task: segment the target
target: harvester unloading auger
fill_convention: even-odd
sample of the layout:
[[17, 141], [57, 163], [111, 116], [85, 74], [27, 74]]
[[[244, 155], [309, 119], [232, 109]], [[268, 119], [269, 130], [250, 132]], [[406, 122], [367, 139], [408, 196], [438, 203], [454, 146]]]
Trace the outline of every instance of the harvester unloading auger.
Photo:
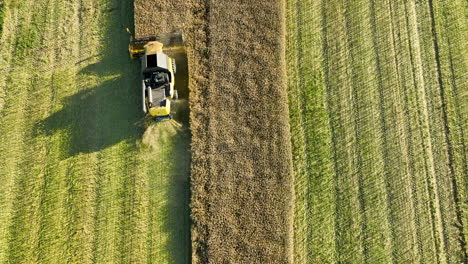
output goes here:
[[129, 54], [131, 58], [140, 58], [141, 62], [142, 82], [142, 98], [143, 112], [157, 121], [164, 120], [172, 118], [171, 106], [178, 98], [178, 94], [175, 85], [176, 64], [175, 59], [167, 54], [186, 53], [182, 34], [178, 32], [165, 34], [158, 36], [153, 36], [137, 39], [134, 38], [128, 29], [127, 30], [130, 34]]

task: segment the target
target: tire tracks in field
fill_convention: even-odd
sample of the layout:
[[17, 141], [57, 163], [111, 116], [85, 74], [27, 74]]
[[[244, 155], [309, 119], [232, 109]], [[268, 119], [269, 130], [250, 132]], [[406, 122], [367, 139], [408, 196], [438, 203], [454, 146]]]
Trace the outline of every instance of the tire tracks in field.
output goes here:
[[[429, 116], [425, 90], [425, 82], [423, 74], [420, 41], [420, 36], [417, 27], [416, 8], [414, 3], [405, 3], [406, 30], [409, 43], [409, 52], [413, 79], [413, 83], [415, 88], [414, 97], [415, 97], [418, 123], [419, 139], [422, 147], [425, 175], [425, 189], [427, 193], [427, 202], [421, 201], [421, 210], [424, 210], [423, 204], [429, 203], [433, 205], [429, 208], [432, 221], [435, 221], [434, 214], [432, 206], [435, 206], [435, 210], [440, 211], [440, 202], [438, 192], [436, 192], [432, 200], [430, 192], [434, 186], [428, 187], [432, 182], [437, 183], [431, 138]], [[422, 244], [423, 232], [424, 225], [419, 222], [419, 250], [422, 257], [425, 256], [424, 252], [427, 247]], [[442, 233], [436, 232], [435, 226], [437, 226], [436, 222], [433, 222], [432, 234], [434, 238]], [[417, 213], [417, 216], [421, 222], [422, 213]], [[433, 251], [437, 253], [436, 243], [435, 242]], [[413, 180], [416, 182], [418, 177]], [[417, 146], [420, 144], [411, 144]]]
[[[31, 15], [26, 13], [24, 17], [24, 24], [18, 24], [20, 34], [16, 35], [15, 42], [16, 48], [12, 56], [11, 70], [7, 80], [7, 86], [10, 85], [9, 92], [13, 97], [8, 102], [15, 107], [16, 112], [9, 113], [16, 116], [8, 128], [12, 130], [21, 129], [17, 134], [21, 139], [14, 139], [18, 147], [10, 149], [16, 156], [16, 173], [11, 171], [15, 181], [13, 189], [14, 195], [11, 199], [14, 212], [12, 216], [9, 228], [11, 238], [8, 242], [9, 244], [8, 257], [9, 261], [37, 261], [37, 250], [39, 243], [39, 217], [37, 213], [40, 206], [40, 197], [36, 195], [43, 187], [41, 176], [44, 168], [40, 161], [41, 155], [32, 161], [30, 160], [33, 156], [33, 149], [39, 149], [39, 153], [43, 152], [43, 148], [34, 144], [40, 141], [31, 134], [34, 116], [26, 116], [25, 112], [29, 113], [33, 110], [40, 111], [40, 107], [36, 110], [37, 104], [42, 98], [34, 96], [35, 86], [39, 85], [40, 77], [34, 73], [34, 69], [40, 66], [41, 62], [34, 57], [41, 58], [36, 46], [44, 38], [43, 32], [39, 30], [45, 10], [41, 6], [42, 2], [33, 3], [24, 3], [16, 5], [15, 9], [25, 8], [37, 10]], [[34, 45], [20, 46], [26, 40]], [[20, 67], [15, 67], [18, 61], [21, 61]], [[33, 101], [25, 100], [29, 97], [33, 97]], [[29, 102], [25, 105], [21, 102]], [[15, 102], [16, 99], [22, 103]]]
[[[389, 0], [384, 3], [374, 3], [380, 5], [386, 11], [382, 11], [382, 21], [377, 22], [376, 27], [381, 27], [384, 23], [388, 23], [387, 28], [383, 28], [389, 36], [388, 41], [388, 47], [380, 47], [379, 50], [383, 48], [385, 55], [381, 55], [384, 61], [380, 63], [381, 73], [387, 68], [390, 72], [386, 75], [382, 75], [381, 85], [388, 86], [388, 92], [381, 89], [381, 94], [383, 102], [381, 109], [381, 115], [385, 117], [382, 121], [386, 132], [384, 152], [388, 153], [386, 159], [394, 161], [387, 164], [386, 172], [388, 176], [387, 184], [389, 193], [390, 215], [394, 245], [392, 254], [394, 262], [415, 262], [418, 256], [413, 246], [416, 242], [414, 211], [412, 182], [409, 176], [409, 164], [407, 148], [408, 143], [402, 135], [406, 135], [406, 129], [404, 122], [404, 115], [400, 92], [402, 88], [401, 72], [399, 58], [399, 53], [397, 43], [397, 26], [395, 23], [396, 17], [394, 13], [393, 6]], [[377, 29], [374, 34], [380, 33]]]
[[[333, 119], [333, 115], [331, 110], [332, 102], [332, 95], [330, 91], [331, 84], [330, 77], [330, 64], [329, 66], [330, 57], [328, 51], [328, 43], [329, 39], [327, 27], [328, 23], [328, 16], [326, 6], [322, 0], [321, 2], [321, 11], [320, 9], [321, 17], [322, 39], [322, 49], [321, 49], [324, 58], [323, 62], [325, 89], [325, 96], [327, 108], [328, 118], [328, 125], [330, 129], [331, 135], [331, 148], [332, 154], [333, 170], [335, 173], [334, 181], [335, 183], [335, 205], [339, 204], [339, 199], [338, 192], [339, 194], [338, 178], [339, 176], [337, 152], [338, 152], [336, 130], [332, 123]], [[339, 226], [338, 219], [335, 215], [334, 227], [335, 233], [335, 245], [339, 245], [338, 240], [339, 234]], [[338, 255], [335, 259], [339, 259]]]
[[[418, 190], [418, 179], [425, 175], [426, 180], [431, 174], [431, 170], [428, 166], [428, 160], [427, 143], [425, 139], [423, 128], [428, 126], [423, 125], [424, 113], [427, 115], [427, 108], [422, 109], [421, 102], [425, 105], [425, 98], [423, 93], [422, 97], [418, 95], [418, 88], [425, 86], [422, 77], [422, 72], [417, 73], [416, 66], [417, 64], [416, 59], [419, 54], [419, 36], [416, 29], [415, 35], [410, 33], [410, 22], [407, 3], [402, 3], [405, 20], [403, 22], [402, 31], [401, 35], [404, 40], [399, 42], [403, 45], [408, 54], [405, 53], [408, 63], [408, 68], [404, 72], [408, 74], [408, 81], [404, 81], [410, 85], [404, 89], [404, 105], [406, 109], [406, 125], [408, 133], [408, 152], [410, 156], [411, 163], [410, 170], [412, 177], [412, 189], [414, 200], [414, 219], [415, 219], [418, 250], [422, 262], [424, 259], [424, 246], [421, 238], [423, 230], [421, 219], [424, 210], [421, 206], [425, 203], [419, 195], [421, 194]], [[424, 170], [422, 174], [420, 168], [416, 167], [420, 161], [418, 157], [422, 150]], [[410, 17], [414, 20], [414, 16]], [[404, 37], [406, 34], [406, 40]]]
[[434, 13], [434, 7], [433, 0], [429, 0], [428, 5], [430, 13], [432, 30], [433, 40], [433, 45], [434, 49], [437, 73], [437, 78], [439, 86], [439, 95], [442, 101], [442, 115], [444, 122], [444, 127], [446, 143], [448, 147], [448, 155], [449, 161], [448, 166], [450, 171], [452, 188], [454, 194], [456, 214], [457, 220], [460, 224], [457, 228], [459, 229], [459, 233], [460, 238], [459, 240], [460, 246], [464, 255], [464, 260], [468, 259], [467, 251], [467, 247], [464, 235], [463, 227], [463, 218], [460, 206], [459, 194], [458, 187], [455, 175], [454, 165], [453, 148], [452, 143], [450, 138], [451, 134], [450, 131], [448, 114], [447, 105], [447, 101], [445, 93], [445, 88], [442, 75], [442, 70], [439, 47], [439, 39], [436, 28], [436, 21]]
[[[366, 213], [366, 206], [364, 196], [364, 181], [362, 173], [363, 159], [359, 147], [361, 143], [359, 132], [363, 130], [359, 121], [362, 119], [359, 112], [359, 99], [357, 91], [357, 87], [354, 86], [354, 79], [355, 77], [354, 68], [346, 67], [349, 69], [348, 76], [349, 81], [348, 85], [350, 90], [350, 102], [347, 103], [351, 109], [351, 113], [349, 113], [348, 118], [352, 120], [353, 124], [353, 128], [351, 133], [354, 137], [354, 142], [353, 146], [354, 150], [354, 155], [357, 162], [352, 166], [356, 169], [358, 196], [360, 214], [362, 218], [360, 224], [363, 238], [361, 238], [363, 253], [363, 257], [366, 264], [369, 259], [369, 252], [368, 250], [370, 246], [367, 244], [369, 233], [367, 223], [369, 220]], [[344, 31], [346, 46], [346, 51], [347, 57], [344, 59], [357, 67], [355, 64], [356, 60], [352, 51], [353, 50], [352, 37], [352, 26], [350, 20], [350, 7], [348, 1], [344, 6]]]
[[[413, 205], [414, 235], [414, 241], [418, 254], [414, 255], [421, 261], [423, 261], [423, 246], [421, 241], [422, 227], [420, 218], [424, 211], [421, 207], [422, 203], [418, 189], [418, 179], [422, 178], [421, 168], [415, 166], [424, 165], [423, 171], [427, 176], [428, 168], [424, 164], [420, 164], [420, 150], [424, 156], [426, 155], [424, 144], [418, 136], [422, 132], [415, 123], [421, 125], [420, 118], [421, 117], [419, 103], [417, 96], [412, 92], [415, 87], [419, 87], [414, 68], [414, 57], [412, 47], [412, 37], [409, 33], [407, 12], [405, 3], [397, 3], [394, 10], [396, 19], [395, 35], [399, 46], [399, 58], [402, 65], [398, 71], [398, 77], [401, 82], [399, 87], [402, 87], [401, 93], [401, 106], [404, 118], [403, 124], [406, 143], [404, 146], [406, 150], [408, 163], [407, 172], [410, 179], [410, 187], [412, 196], [411, 200]], [[423, 161], [428, 161], [425, 157]], [[422, 149], [419, 146], [422, 145]]]
[[[386, 217], [389, 224], [391, 225], [395, 222], [390, 213], [391, 207], [391, 200], [390, 195], [391, 185], [389, 179], [388, 181], [389, 176], [388, 172], [390, 168], [388, 162], [388, 158], [390, 155], [387, 146], [389, 145], [386, 130], [385, 110], [384, 107], [385, 103], [384, 86], [382, 78], [382, 72], [383, 72], [377, 44], [378, 39], [377, 36], [377, 26], [378, 20], [376, 15], [375, 4], [375, 0], [370, 0], [371, 31], [372, 37], [373, 51], [375, 58], [376, 62], [377, 80], [377, 88], [379, 95], [379, 108], [380, 128], [383, 133], [381, 134], [382, 138], [382, 154], [384, 157], [383, 161], [385, 181], [386, 203], [386, 208], [388, 211]], [[391, 236], [390, 242], [391, 252], [391, 260], [393, 264], [395, 261], [395, 241], [396, 235], [393, 228], [390, 228]]]
[[384, 165], [382, 138], [381, 134], [383, 133], [378, 124], [379, 108], [374, 104], [378, 96], [376, 76], [377, 75], [375, 61], [372, 60], [372, 41], [369, 36], [372, 35], [371, 22], [371, 13], [369, 0], [359, 3], [347, 3], [345, 8], [347, 45], [348, 64], [351, 74], [350, 92], [352, 100], [352, 113], [355, 125], [356, 154], [361, 205], [361, 212], [363, 216], [362, 228], [363, 232], [363, 240], [365, 251], [365, 261], [369, 263], [390, 263], [392, 248], [388, 237], [390, 232], [389, 222], [385, 222], [388, 218], [388, 212], [385, 206], [387, 199], [385, 192]]

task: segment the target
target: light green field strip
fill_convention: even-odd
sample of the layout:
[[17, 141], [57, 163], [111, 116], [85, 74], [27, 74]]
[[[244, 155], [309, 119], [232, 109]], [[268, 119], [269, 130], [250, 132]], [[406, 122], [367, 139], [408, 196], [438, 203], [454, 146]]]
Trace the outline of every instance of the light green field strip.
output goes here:
[[[430, 203], [435, 212], [435, 221], [434, 232], [436, 236], [436, 244], [440, 252], [445, 252], [447, 242], [446, 240], [447, 236], [445, 220], [442, 213], [444, 209], [440, 206], [446, 204], [445, 200], [444, 187], [440, 187], [445, 184], [447, 176], [451, 174], [449, 165], [450, 163], [449, 159], [447, 139], [445, 131], [444, 110], [442, 106], [442, 100], [440, 94], [440, 85], [438, 79], [438, 74], [434, 44], [434, 39], [430, 9], [428, 3], [423, 3], [417, 6], [418, 22], [418, 26], [421, 38], [421, 49], [423, 54], [422, 59], [424, 70], [424, 76], [426, 99], [428, 103], [428, 113], [430, 126], [429, 128], [432, 147], [432, 152], [434, 163], [435, 177], [430, 179], [429, 184], [429, 189], [434, 195]], [[443, 260], [451, 256], [445, 256], [445, 254], [440, 254], [440, 259]]]
[[[63, 261], [67, 255], [66, 249], [62, 246], [67, 237], [65, 230], [67, 224], [67, 220], [64, 216], [66, 213], [66, 209], [60, 205], [64, 204], [67, 198], [67, 183], [65, 179], [56, 175], [65, 175], [68, 170], [68, 165], [64, 162], [60, 162], [64, 155], [61, 145], [64, 144], [63, 138], [67, 136], [64, 131], [51, 136], [41, 132], [38, 126], [34, 132], [44, 145], [45, 152], [42, 156], [33, 155], [44, 163], [43, 182], [43, 187], [40, 194], [40, 206], [38, 214], [40, 218], [40, 228], [38, 241], [37, 258], [37, 262], [41, 263], [57, 263]], [[54, 2], [44, 3], [43, 7], [48, 13], [47, 24], [54, 26], [48, 27], [44, 34], [44, 47], [50, 47], [41, 55], [46, 61], [40, 71], [47, 76], [46, 82], [36, 85], [42, 89], [36, 89], [37, 92], [48, 95], [41, 103], [43, 107], [41, 114], [37, 116], [37, 122], [46, 117], [52, 112], [63, 107], [56, 99], [62, 97], [64, 92], [73, 87], [74, 79], [74, 74], [70, 69], [66, 70], [60, 67], [61, 60], [57, 58], [56, 54], [57, 50], [61, 50], [60, 44], [67, 42], [67, 36], [63, 31], [59, 32], [55, 26], [58, 22], [64, 19], [64, 15], [70, 17], [69, 9], [63, 6], [62, 1], [52, 1]], [[56, 71], [52, 71], [55, 67], [59, 67]]]
[[[424, 263], [457, 263], [466, 260], [467, 173], [465, 139], [466, 117], [466, 67], [465, 28], [466, 3], [462, 1], [355, 1], [344, 3], [287, 1], [288, 47], [289, 92], [291, 127], [296, 185], [295, 258], [297, 263], [317, 262]], [[315, 244], [314, 229], [327, 230], [321, 234], [322, 245], [333, 238], [329, 230], [313, 223], [317, 218], [330, 225], [327, 217], [333, 214], [335, 209], [335, 242], [326, 249]], [[335, 181], [329, 181], [316, 175], [335, 175]], [[336, 185], [336, 196], [323, 194]], [[322, 98], [326, 86], [326, 104]], [[320, 115], [329, 112], [328, 120]], [[327, 204], [334, 198], [337, 205]]]
[[[402, 100], [404, 107], [406, 134], [408, 143], [406, 147], [410, 164], [409, 169], [409, 174], [412, 180], [412, 191], [414, 208], [415, 230], [417, 237], [417, 249], [422, 262], [435, 262], [434, 255], [437, 251], [434, 248], [434, 243], [430, 243], [431, 231], [439, 241], [444, 231], [440, 229], [440, 215], [435, 219], [434, 230], [428, 229], [426, 224], [431, 223], [431, 210], [427, 205], [432, 197], [434, 202], [436, 213], [440, 214], [438, 208], [439, 201], [438, 195], [431, 195], [426, 187], [428, 178], [434, 178], [434, 173], [432, 153], [432, 147], [429, 140], [427, 104], [425, 100], [424, 89], [424, 80], [422, 74], [419, 35], [416, 26], [415, 10], [411, 3], [398, 2], [392, 6], [395, 16], [402, 19], [396, 20], [394, 24], [399, 26], [396, 29], [398, 53], [397, 60], [402, 62], [400, 69], [401, 90]], [[441, 246], [438, 250], [443, 261], [444, 250]]]
[[[16, 40], [15, 35], [17, 31], [17, 25], [26, 23], [24, 15], [15, 10], [13, 11], [10, 10], [5, 15], [4, 25], [1, 40], [2, 45], [0, 45], [1, 52], [0, 75], [0, 105], [1, 113], [0, 130], [2, 137], [2, 144], [0, 144], [0, 165], [2, 169], [0, 171], [0, 178], [2, 183], [0, 186], [0, 222], [0, 250], [0, 262], [4, 263], [7, 259], [8, 253], [9, 225], [4, 223], [8, 223], [13, 213], [13, 195], [14, 175], [18, 174], [16, 164], [18, 157], [19, 140], [21, 140], [21, 129], [17, 126], [13, 126], [13, 121], [23, 115], [18, 111], [10, 110], [5, 107], [5, 102], [7, 99], [7, 84], [11, 83], [9, 76], [14, 70], [10, 65], [14, 58], [13, 53]], [[29, 6], [31, 2], [25, 3]]]
[[450, 262], [468, 258], [466, 242], [466, 198], [466, 177], [467, 173], [466, 152], [464, 130], [465, 126], [463, 114], [466, 110], [466, 93], [467, 87], [466, 66], [466, 37], [464, 33], [466, 29], [466, 15], [467, 7], [465, 1], [428, 1], [433, 21], [434, 33], [434, 42], [442, 111], [447, 148], [448, 160], [448, 174], [440, 176], [438, 185], [441, 196], [441, 208], [446, 230], [446, 246]]
[[363, 242], [364, 236], [364, 224], [362, 190], [360, 185], [359, 162], [357, 153], [358, 149], [356, 138], [356, 123], [353, 117], [353, 109], [354, 105], [351, 86], [352, 78], [348, 63], [350, 56], [347, 44], [347, 30], [345, 20], [345, 8], [341, 3], [334, 2], [323, 5], [325, 58], [326, 62], [325, 69], [328, 101], [332, 138], [334, 145], [333, 155], [335, 160], [336, 180], [336, 213], [335, 224], [337, 256], [337, 262], [348, 262], [361, 263], [365, 261], [365, 251]]
[[296, 198], [294, 235], [295, 239], [295, 254], [294, 258], [296, 263], [329, 263], [335, 260], [335, 198], [334, 175], [331, 151], [331, 141], [326, 102], [325, 83], [322, 65], [323, 58], [321, 32], [322, 32], [321, 1], [287, 1], [288, 47], [287, 52], [289, 76], [297, 76], [289, 80], [289, 92], [291, 127], [293, 150]]
[[420, 261], [418, 238], [418, 230], [417, 213], [420, 209], [417, 198], [417, 189], [414, 179], [414, 170], [410, 161], [412, 157], [410, 146], [412, 142], [411, 134], [407, 124], [408, 114], [405, 98], [405, 92], [412, 80], [407, 75], [407, 71], [411, 64], [410, 58], [401, 41], [408, 41], [402, 38], [402, 34], [406, 33], [404, 25], [405, 17], [393, 2], [373, 1], [373, 7], [375, 14], [374, 42], [379, 72], [380, 100], [382, 116], [381, 121], [384, 133], [384, 149], [386, 164], [387, 183], [389, 195], [391, 227], [393, 234], [393, 259], [395, 263], [412, 263]]
[[[10, 241], [8, 255], [9, 261], [25, 263], [42, 261], [48, 259], [59, 261], [69, 254], [56, 256], [55, 254], [65, 253], [50, 245], [59, 245], [65, 241], [54, 241], [54, 237], [60, 237], [60, 232], [55, 233], [58, 226], [62, 230], [67, 228], [80, 209], [73, 210], [73, 198], [81, 196], [72, 189], [82, 181], [72, 182], [67, 176], [77, 172], [70, 164], [65, 165], [66, 169], [62, 171], [66, 177], [58, 177], [49, 174], [53, 169], [48, 166], [48, 156], [53, 157], [48, 148], [49, 138], [41, 132], [41, 128], [36, 125], [50, 111], [52, 106], [50, 99], [55, 96], [54, 91], [49, 87], [52, 83], [51, 78], [55, 78], [48, 69], [55, 66], [53, 58], [57, 49], [56, 42], [68, 47], [71, 52], [76, 51], [78, 41], [70, 42], [65, 34], [60, 34], [60, 28], [53, 21], [58, 22], [62, 14], [63, 23], [67, 25], [69, 32], [74, 36], [79, 36], [77, 24], [72, 22], [78, 20], [77, 10], [79, 6], [71, 4], [64, 6], [52, 2], [40, 1], [32, 9], [37, 10], [30, 25], [17, 42], [16, 53], [21, 52], [22, 60], [27, 62], [19, 68], [29, 82], [25, 89], [28, 98], [18, 98], [27, 104], [11, 101], [19, 109], [23, 109], [28, 115], [24, 120], [14, 120], [13, 126], [17, 124], [23, 125], [23, 139], [17, 142], [23, 144], [23, 149], [19, 167], [20, 172], [15, 179], [15, 197], [13, 201], [15, 211], [10, 228]], [[57, 216], [49, 211], [55, 205], [50, 201], [55, 198], [60, 202], [64, 201], [62, 215]], [[65, 84], [64, 89], [74, 88], [74, 77], [68, 77], [69, 82]], [[63, 188], [66, 192], [58, 192], [52, 197], [56, 184]], [[78, 241], [81, 250], [86, 248], [82, 241]], [[69, 238], [67, 246], [76, 245]], [[88, 160], [83, 161], [76, 159], [76, 163], [83, 162], [89, 164]], [[80, 218], [79, 222], [85, 225], [86, 221]], [[77, 258], [82, 260], [82, 254], [78, 253]], [[81, 198], [78, 204], [85, 205]], [[59, 196], [65, 193], [66, 199]], [[69, 230], [66, 234], [75, 234]], [[17, 87], [13, 82], [10, 87]], [[18, 79], [12, 75], [13, 80]], [[15, 96], [14, 90], [11, 95]]]
[[[188, 216], [189, 210], [187, 203], [189, 199], [188, 194], [188, 187], [189, 185], [187, 175], [190, 169], [189, 164], [189, 160], [190, 156], [188, 152], [189, 145], [187, 140], [189, 136], [188, 131], [175, 122], [171, 121], [151, 126], [146, 132], [143, 138], [145, 153], [142, 153], [141, 158], [142, 162], [147, 165], [147, 175], [153, 175], [149, 178], [148, 187], [148, 195], [150, 202], [148, 213], [148, 235], [147, 244], [148, 250], [147, 263], [186, 263], [190, 262], [190, 253], [189, 246], [191, 242], [187, 232], [190, 224]], [[179, 163], [175, 163], [165, 158], [163, 158], [169, 156], [176, 156]], [[160, 140], [154, 141], [156, 135]]]
[[[162, 126], [146, 136], [152, 140], [153, 148], [140, 144], [142, 134], [138, 74], [138, 61], [129, 61], [127, 53], [128, 36], [121, 25], [132, 25], [132, 3], [102, 0], [98, 4], [93, 0], [76, 1], [44, 0], [40, 1], [9, 1], [2, 38], [0, 66], [0, 97], [2, 104], [0, 119], [1, 144], [0, 148], [0, 208], [0, 263], [145, 263], [154, 261], [161, 263], [187, 262], [190, 250], [188, 201], [189, 135], [180, 125]], [[157, 170], [154, 164], [166, 164]], [[32, 14], [23, 10], [36, 10]], [[164, 133], [164, 139], [157, 138]], [[159, 150], [161, 144], [165, 152]]]
[[[441, 225], [439, 199], [438, 193], [433, 191], [436, 183], [435, 172], [434, 148], [431, 141], [430, 130], [429, 106], [426, 94], [426, 81], [424, 78], [424, 56], [422, 44], [422, 33], [418, 28], [416, 3], [412, 2], [407, 3], [400, 3], [405, 7], [404, 11], [400, 11], [407, 20], [403, 22], [406, 26], [407, 46], [404, 47], [408, 50], [407, 57], [411, 58], [408, 64], [411, 68], [410, 72], [408, 68], [407, 76], [413, 76], [408, 80], [409, 85], [405, 90], [405, 98], [408, 116], [407, 124], [410, 137], [411, 135], [409, 149], [411, 156], [411, 174], [413, 178], [413, 191], [415, 199], [415, 214], [418, 238], [418, 250], [421, 257], [421, 261], [427, 263], [434, 263], [437, 259], [437, 251], [441, 257], [445, 254], [443, 248], [437, 248], [441, 243], [436, 242], [435, 239], [441, 240], [442, 236], [440, 227]], [[431, 24], [429, 19], [423, 23]]]
[[[16, 64], [16, 67], [12, 67], [7, 71], [2, 88], [4, 92], [1, 125], [3, 151], [2, 152], [2, 179], [5, 185], [2, 184], [5, 189], [1, 191], [2, 197], [2, 221], [0, 225], [4, 227], [0, 243], [1, 247], [1, 260], [6, 262], [9, 256], [17, 256], [22, 263], [33, 263], [36, 257], [31, 254], [37, 247], [39, 220], [35, 212], [39, 207], [40, 197], [36, 195], [41, 194], [42, 182], [36, 182], [43, 170], [43, 164], [39, 158], [38, 163], [30, 164], [26, 162], [27, 157], [32, 158], [35, 150], [43, 153], [43, 147], [26, 148], [25, 141], [32, 143], [40, 142], [27, 132], [32, 128], [32, 124], [28, 121], [28, 113], [33, 105], [38, 106], [34, 100], [29, 104], [25, 104], [29, 97], [27, 92], [31, 86], [39, 83], [39, 74], [24, 74], [25, 70], [34, 73], [35, 68], [40, 62], [29, 57], [29, 55], [37, 56], [39, 52], [27, 50], [33, 48], [43, 37], [34, 27], [43, 25], [45, 14], [43, 9], [34, 16], [28, 16], [22, 17], [20, 12], [13, 11], [7, 15], [6, 26], [2, 38], [2, 42], [15, 44], [24, 43], [21, 48], [11, 51], [8, 55], [13, 57], [9, 62]], [[39, 8], [39, 3], [24, 2], [15, 6], [31, 9]], [[21, 25], [21, 29], [16, 31], [14, 35], [10, 35], [10, 30]], [[11, 219], [16, 220], [14, 226], [7, 225]], [[31, 173], [24, 173], [27, 168], [31, 169]], [[45, 97], [39, 97], [39, 103]], [[13, 242], [9, 245], [7, 244], [9, 240]], [[20, 234], [19, 229], [25, 230]], [[34, 235], [27, 235], [30, 231]]]
[[302, 94], [299, 89], [298, 76], [298, 49], [301, 43], [298, 37], [300, 31], [298, 30], [297, 1], [286, 1], [286, 21], [287, 25], [286, 46], [286, 60], [288, 73], [288, 89], [291, 135], [293, 166], [295, 193], [294, 230], [294, 259], [295, 263], [304, 263], [307, 261], [308, 233], [308, 224], [307, 220], [309, 215], [307, 196], [308, 192], [307, 183], [307, 165], [306, 148], [304, 130], [301, 125], [303, 122], [303, 117], [301, 113], [302, 102], [301, 98]]
[[392, 261], [392, 238], [391, 234], [388, 207], [388, 202], [385, 178], [383, 149], [381, 119], [379, 105], [375, 103], [379, 98], [376, 76], [378, 74], [372, 47], [371, 12], [369, 1], [354, 1], [348, 3], [345, 8], [347, 39], [349, 58], [347, 67], [351, 73], [351, 81], [352, 113], [355, 125], [356, 148], [357, 164], [361, 194], [362, 211], [364, 221], [363, 225], [364, 251], [366, 261], [373, 263], [388, 263]]
[[449, 110], [449, 122], [453, 137], [453, 154], [454, 164], [455, 182], [457, 186], [457, 195], [458, 209], [458, 222], [462, 221], [461, 225], [464, 238], [460, 238], [464, 241], [464, 248], [462, 253], [467, 260], [468, 258], [468, 178], [468, 160], [467, 156], [468, 128], [468, 76], [466, 72], [468, 65], [468, 51], [466, 44], [468, 40], [465, 32], [468, 32], [468, 24], [466, 20], [466, 15], [468, 11], [467, 3], [463, 1], [444, 1], [444, 7], [442, 12], [445, 14], [444, 20], [445, 34], [446, 38], [444, 40], [449, 47], [448, 54], [450, 59], [442, 63], [450, 67], [451, 82], [452, 110]]

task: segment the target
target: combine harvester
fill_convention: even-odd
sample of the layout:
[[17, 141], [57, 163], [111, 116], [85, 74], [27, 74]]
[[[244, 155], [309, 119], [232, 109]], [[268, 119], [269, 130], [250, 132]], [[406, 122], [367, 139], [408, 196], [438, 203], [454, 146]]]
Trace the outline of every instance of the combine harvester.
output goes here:
[[170, 110], [174, 107], [175, 102], [178, 98], [178, 94], [175, 88], [176, 63], [174, 59], [167, 54], [186, 53], [182, 33], [172, 33], [137, 39], [134, 38], [128, 28], [127, 30], [130, 34], [129, 54], [132, 59], [136, 58], [140, 58], [141, 62], [142, 82], [142, 99], [143, 111], [147, 117], [149, 117], [156, 121], [172, 119], [172, 115], [176, 112]]

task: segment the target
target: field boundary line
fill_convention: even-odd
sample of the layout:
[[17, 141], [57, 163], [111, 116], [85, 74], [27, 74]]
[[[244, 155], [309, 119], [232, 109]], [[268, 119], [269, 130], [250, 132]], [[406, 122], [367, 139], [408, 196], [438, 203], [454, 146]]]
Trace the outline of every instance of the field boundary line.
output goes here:
[[[296, 26], [296, 32], [294, 33], [297, 39], [296, 48], [297, 54], [296, 59], [297, 79], [298, 84], [297, 88], [299, 96], [298, 101], [299, 108], [300, 128], [298, 133], [304, 135], [303, 138], [305, 145], [304, 149], [306, 149], [309, 144], [306, 135], [305, 137], [304, 118], [304, 97], [305, 91], [300, 89], [304, 87], [304, 78], [301, 66], [304, 55], [303, 46], [300, 44], [303, 43], [303, 34], [302, 36], [303, 28], [303, 12], [302, 12], [304, 5], [300, 0], [296, 0], [294, 12], [297, 17], [295, 22]], [[309, 163], [310, 157], [309, 153], [306, 150], [305, 155], [305, 163], [304, 165], [305, 169], [304, 173], [305, 179], [305, 185], [303, 193], [305, 194], [305, 219], [310, 219], [310, 178], [307, 172], [310, 171], [310, 167]], [[310, 228], [308, 224], [304, 224], [305, 234], [304, 248], [305, 250], [304, 254], [306, 262], [309, 258], [309, 254], [311, 246], [310, 237]]]

